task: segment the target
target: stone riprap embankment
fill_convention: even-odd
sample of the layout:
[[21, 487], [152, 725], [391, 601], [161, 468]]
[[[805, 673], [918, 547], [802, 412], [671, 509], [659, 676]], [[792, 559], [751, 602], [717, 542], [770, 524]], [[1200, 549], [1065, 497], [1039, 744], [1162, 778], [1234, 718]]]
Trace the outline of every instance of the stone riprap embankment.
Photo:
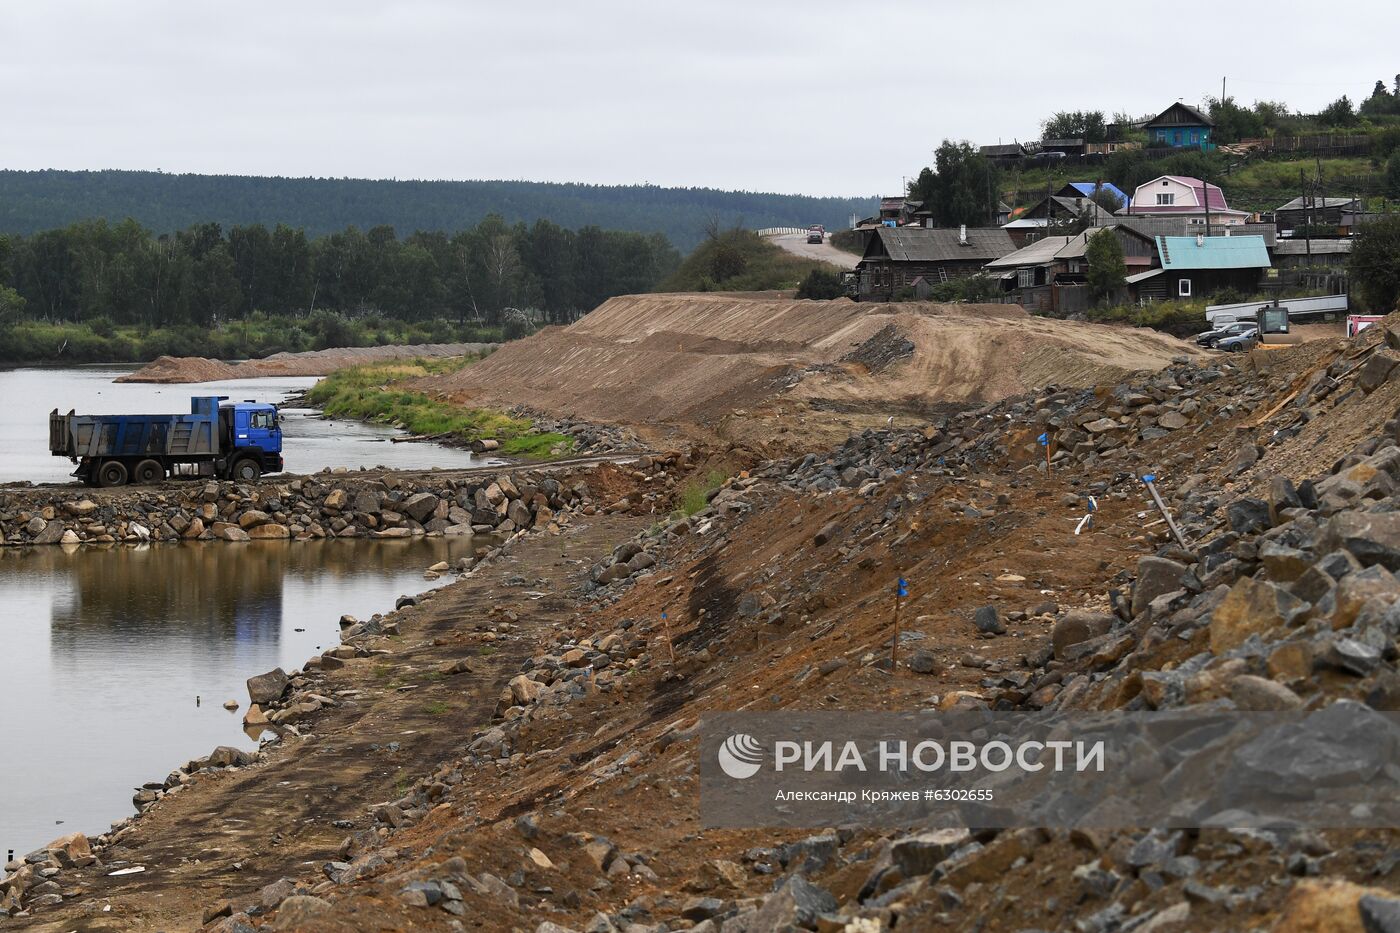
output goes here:
[[[343, 537], [404, 538], [425, 535], [507, 534], [532, 527], [568, 523], [568, 512], [610, 507], [613, 503], [595, 502], [586, 480], [534, 470], [456, 478], [382, 476], [362, 479], [334, 474], [252, 485], [228, 481], [172, 485], [118, 494], [87, 495], [77, 490], [26, 490], [0, 493], [0, 543], [11, 546], [136, 544], [150, 541], [291, 539], [302, 540]], [[642, 457], [633, 467], [646, 471], [663, 458]]]

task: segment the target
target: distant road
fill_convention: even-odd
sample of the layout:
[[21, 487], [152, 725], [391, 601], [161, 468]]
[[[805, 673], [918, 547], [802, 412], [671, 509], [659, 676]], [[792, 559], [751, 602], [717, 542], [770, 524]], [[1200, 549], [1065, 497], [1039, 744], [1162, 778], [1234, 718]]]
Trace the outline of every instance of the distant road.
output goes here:
[[826, 262], [845, 270], [853, 270], [860, 259], [856, 255], [832, 246], [828, 241], [818, 244], [807, 244], [805, 233], [789, 233], [767, 237], [775, 244], [788, 251], [803, 257]]

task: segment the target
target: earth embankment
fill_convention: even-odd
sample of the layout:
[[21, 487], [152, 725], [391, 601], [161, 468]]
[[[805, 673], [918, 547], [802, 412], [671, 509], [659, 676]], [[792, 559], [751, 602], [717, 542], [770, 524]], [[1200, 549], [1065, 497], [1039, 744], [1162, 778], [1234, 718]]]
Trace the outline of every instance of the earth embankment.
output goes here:
[[[817, 301], [696, 294], [663, 294], [614, 297], [574, 324], [508, 344], [481, 363], [457, 373], [422, 380], [419, 387], [487, 407], [523, 404], [555, 414], [631, 425], [714, 426], [738, 410], [749, 425], [782, 416], [790, 430], [841, 413], [885, 419], [891, 415], [924, 415], [943, 406], [992, 402], [1051, 384], [1080, 387], [1118, 380], [1130, 372], [1161, 369], [1176, 358], [1200, 353], [1183, 341], [1150, 330], [1033, 318], [1018, 306], [994, 304], [860, 304], [847, 300]], [[840, 429], [861, 427], [847, 418]]]

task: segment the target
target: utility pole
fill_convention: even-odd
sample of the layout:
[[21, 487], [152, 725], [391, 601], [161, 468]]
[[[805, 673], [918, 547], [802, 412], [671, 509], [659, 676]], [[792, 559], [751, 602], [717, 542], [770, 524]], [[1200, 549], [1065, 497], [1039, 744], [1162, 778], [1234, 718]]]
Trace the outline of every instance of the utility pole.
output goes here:
[[[1299, 169], [1300, 181], [1300, 209], [1304, 217], [1308, 218], [1307, 209], [1307, 192], [1304, 171], [1301, 166]], [[1308, 266], [1312, 266], [1312, 258], [1310, 240], [1310, 223], [1305, 224], [1305, 245], [1307, 258], [1306, 262]]]
[[1209, 186], [1208, 179], [1203, 177], [1202, 182], [1202, 203], [1204, 208], [1205, 218], [1205, 237], [1211, 236], [1209, 202], [1208, 198], [1209, 194]]

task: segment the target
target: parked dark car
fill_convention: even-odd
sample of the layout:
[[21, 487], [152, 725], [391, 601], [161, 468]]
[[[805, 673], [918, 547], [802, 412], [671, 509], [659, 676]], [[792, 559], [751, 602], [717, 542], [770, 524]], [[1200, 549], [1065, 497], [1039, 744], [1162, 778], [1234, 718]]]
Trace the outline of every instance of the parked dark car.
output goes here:
[[1195, 339], [1198, 345], [1204, 347], [1215, 347], [1218, 341], [1230, 337], [1237, 336], [1256, 327], [1253, 322], [1237, 321], [1197, 335]]
[[1242, 333], [1217, 340], [1214, 345], [1216, 349], [1229, 352], [1249, 350], [1257, 343], [1257, 327], [1250, 325], [1247, 330]]

